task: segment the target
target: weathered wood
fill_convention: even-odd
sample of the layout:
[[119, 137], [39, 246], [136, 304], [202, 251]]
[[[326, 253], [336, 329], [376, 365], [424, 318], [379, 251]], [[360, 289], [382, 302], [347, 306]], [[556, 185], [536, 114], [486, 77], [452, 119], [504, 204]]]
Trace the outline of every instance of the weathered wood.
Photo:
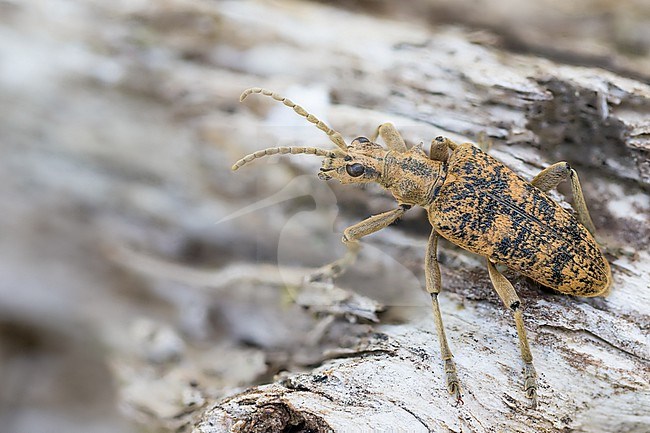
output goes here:
[[[650, 423], [650, 253], [650, 87], [625, 67], [605, 69], [511, 52], [488, 32], [383, 18], [307, 2], [279, 1], [204, 2], [191, 0], [146, 1], [117, 3], [91, 2], [66, 9], [67, 20], [48, 15], [42, 1], [29, 6], [4, 1], [3, 25], [31, 38], [15, 38], [19, 51], [0, 44], [9, 59], [2, 80], [2, 150], [0, 189], [5, 205], [1, 223], [21, 229], [3, 231], [4, 276], [23, 292], [1, 292], [23, 319], [40, 323], [45, 306], [63, 321], [76, 317], [103, 336], [112, 373], [117, 379], [120, 403], [130, 417], [152, 429], [216, 431], [507, 431], [646, 432]], [[258, 85], [283, 93], [350, 139], [371, 134], [381, 122], [392, 121], [411, 145], [445, 134], [458, 141], [491, 140], [490, 153], [529, 179], [554, 161], [565, 160], [578, 170], [592, 217], [612, 264], [615, 285], [609, 298], [588, 300], [557, 295], [511, 273], [507, 273], [525, 304], [524, 316], [540, 381], [539, 409], [527, 410], [514, 324], [492, 290], [483, 261], [441, 241], [440, 254], [443, 275], [442, 312], [464, 392], [465, 405], [456, 407], [446, 392], [434, 325], [423, 285], [423, 261], [429, 226], [422, 213], [411, 211], [401, 224], [365, 239], [360, 261], [334, 285], [302, 285], [302, 276], [344, 252], [339, 236], [344, 227], [394, 206], [382, 191], [326, 184], [316, 179], [319, 158], [275, 156], [232, 173], [229, 166], [243, 155], [272, 145], [333, 146], [323, 133], [285, 107], [253, 96], [238, 104], [241, 90]], [[23, 54], [49, 56], [50, 68], [21, 69]], [[55, 247], [41, 252], [43, 237]], [[34, 268], [39, 270], [39, 283], [31, 281]], [[52, 45], [72, 48], [49, 51]]]

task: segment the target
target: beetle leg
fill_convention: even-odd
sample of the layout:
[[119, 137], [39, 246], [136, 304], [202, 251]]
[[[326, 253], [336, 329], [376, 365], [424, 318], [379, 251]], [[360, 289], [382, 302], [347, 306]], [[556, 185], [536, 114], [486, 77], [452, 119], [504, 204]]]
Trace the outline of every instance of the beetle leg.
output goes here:
[[407, 148], [404, 140], [398, 131], [392, 123], [384, 123], [379, 125], [371, 139], [374, 143], [379, 135], [387, 146], [389, 150], [394, 151], [401, 153], [406, 152]]
[[351, 265], [355, 262], [360, 248], [359, 239], [365, 236], [378, 231], [387, 227], [401, 217], [411, 206], [409, 205], [401, 205], [396, 209], [372, 216], [344, 230], [342, 241], [347, 246], [347, 251], [343, 257], [329, 264], [322, 267], [307, 277], [307, 281], [311, 282], [326, 279], [334, 278], [342, 274]]
[[531, 401], [531, 407], [536, 407], [537, 403], [537, 375], [533, 365], [533, 359], [528, 342], [524, 325], [521, 307], [521, 302], [512, 285], [496, 268], [494, 264], [487, 258], [487, 265], [490, 278], [495, 289], [504, 304], [513, 311], [516, 326], [518, 335], [521, 356], [525, 364], [524, 371], [524, 389], [527, 396]]
[[427, 290], [431, 296], [434, 318], [439, 340], [441, 351], [441, 355], [444, 362], [444, 367], [446, 375], [447, 388], [450, 394], [454, 394], [457, 402], [462, 404], [462, 398], [461, 391], [452, 354], [449, 348], [445, 333], [438, 301], [438, 295], [442, 289], [440, 269], [437, 258], [437, 250], [438, 234], [434, 229], [430, 235], [427, 247], [425, 261], [425, 278]]
[[478, 135], [476, 141], [480, 149], [485, 153], [489, 153], [492, 148], [494, 143], [493, 142], [485, 131], [481, 131]]
[[569, 178], [571, 186], [573, 198], [573, 207], [576, 212], [578, 221], [591, 233], [595, 234], [595, 228], [586, 205], [584, 197], [577, 173], [567, 162], [559, 162], [548, 167], [539, 173], [531, 182], [532, 185], [545, 192], [555, 188], [561, 182]]
[[438, 161], [445, 162], [448, 160], [449, 152], [449, 148], [446, 141], [442, 140], [438, 140], [443, 137], [437, 137], [439, 138], [432, 140], [430, 148], [429, 157], [430, 159]]
[[449, 152], [454, 150], [459, 146], [451, 140], [447, 138], [442, 136], [437, 136], [431, 143], [429, 155], [430, 159], [443, 162], [447, 161], [449, 156]]

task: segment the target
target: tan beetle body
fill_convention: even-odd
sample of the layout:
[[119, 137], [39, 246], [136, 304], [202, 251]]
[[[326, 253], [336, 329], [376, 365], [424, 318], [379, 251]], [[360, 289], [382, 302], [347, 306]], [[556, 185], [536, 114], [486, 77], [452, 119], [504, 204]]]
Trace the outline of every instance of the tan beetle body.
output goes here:
[[472, 145], [466, 144], [460, 146], [451, 154], [445, 180], [436, 198], [427, 208], [430, 222], [439, 234], [460, 247], [508, 267], [560, 292], [578, 296], [600, 296], [607, 292], [611, 284], [610, 268], [597, 243], [589, 232], [578, 220], [542, 191], [522, 179], [501, 163]]

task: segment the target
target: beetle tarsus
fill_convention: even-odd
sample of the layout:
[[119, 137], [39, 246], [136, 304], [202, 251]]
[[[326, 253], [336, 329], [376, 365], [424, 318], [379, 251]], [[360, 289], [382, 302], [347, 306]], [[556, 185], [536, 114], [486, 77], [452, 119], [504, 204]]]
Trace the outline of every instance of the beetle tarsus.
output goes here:
[[463, 403], [460, 385], [457, 374], [455, 364], [453, 359], [446, 359], [444, 367], [446, 378], [448, 392], [453, 395], [456, 399], [456, 404], [459, 405], [465, 404]]
[[526, 395], [530, 401], [531, 407], [533, 409], [537, 407], [537, 375], [534, 367], [532, 362], [525, 364], [524, 371], [524, 388]]

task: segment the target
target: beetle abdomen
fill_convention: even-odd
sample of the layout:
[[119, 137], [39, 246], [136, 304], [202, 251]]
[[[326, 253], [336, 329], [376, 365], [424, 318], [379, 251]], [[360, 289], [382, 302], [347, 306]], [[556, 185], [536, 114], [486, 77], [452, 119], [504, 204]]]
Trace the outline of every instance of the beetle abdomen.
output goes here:
[[450, 158], [446, 180], [437, 197], [429, 207], [429, 218], [432, 224], [441, 235], [462, 248], [489, 258], [496, 263], [501, 263], [547, 286], [562, 292], [582, 296], [596, 296], [605, 294], [611, 283], [610, 267], [592, 236], [573, 216], [543, 192], [522, 179], [501, 163], [470, 144], [460, 145]]

